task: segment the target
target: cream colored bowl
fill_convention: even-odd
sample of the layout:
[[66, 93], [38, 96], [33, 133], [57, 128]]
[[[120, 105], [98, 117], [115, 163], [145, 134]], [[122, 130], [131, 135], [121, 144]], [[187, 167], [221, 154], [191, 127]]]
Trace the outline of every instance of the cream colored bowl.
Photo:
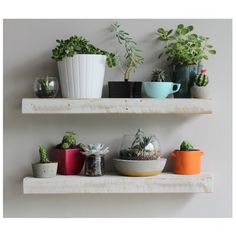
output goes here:
[[162, 158], [158, 158], [157, 160], [130, 160], [114, 159], [113, 161], [116, 169], [120, 174], [128, 176], [151, 176], [159, 174], [163, 171], [164, 168], [166, 163], [166, 159]]

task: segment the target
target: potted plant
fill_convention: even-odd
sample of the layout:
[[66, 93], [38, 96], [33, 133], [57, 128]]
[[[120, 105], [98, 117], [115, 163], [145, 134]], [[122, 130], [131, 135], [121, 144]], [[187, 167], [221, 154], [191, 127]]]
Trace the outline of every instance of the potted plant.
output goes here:
[[158, 28], [156, 32], [159, 40], [165, 42], [164, 52], [159, 55], [159, 59], [164, 53], [167, 57], [167, 61], [169, 61], [173, 67], [173, 72], [174, 82], [182, 84], [180, 90], [173, 95], [177, 98], [188, 98], [192, 96], [190, 90], [193, 85], [196, 74], [199, 74], [201, 67], [201, 62], [208, 59], [208, 54], [216, 54], [216, 50], [208, 42], [209, 38], [204, 36], [199, 35], [195, 33], [192, 33], [193, 29], [194, 29], [192, 25], [188, 26], [184, 26], [183, 24], [178, 25], [176, 30], [166, 30], [162, 28]]
[[200, 159], [203, 154], [203, 152], [202, 151], [198, 149], [194, 149], [192, 144], [188, 141], [183, 141], [180, 146], [180, 150], [176, 150], [171, 153], [171, 155], [173, 159], [173, 172], [176, 174], [190, 175], [195, 174], [199, 174], [200, 172], [201, 163], [201, 159]]
[[105, 171], [105, 164], [104, 157], [109, 151], [108, 147], [104, 148], [104, 145], [103, 145], [99, 143], [97, 144], [91, 144], [84, 146], [83, 151], [84, 149], [83, 154], [86, 155], [85, 164], [85, 175], [88, 176], [100, 176], [104, 175]]
[[84, 156], [82, 152], [83, 150], [83, 144], [76, 144], [76, 134], [73, 132], [66, 132], [60, 144], [56, 145], [56, 146], [52, 151], [52, 159], [58, 162], [58, 173], [64, 175], [76, 175], [80, 173], [83, 167], [85, 157]]
[[58, 44], [57, 47], [52, 50], [52, 58], [57, 62], [58, 66], [62, 96], [66, 98], [101, 98], [102, 94], [103, 83], [106, 63], [110, 67], [116, 66], [116, 61], [115, 54], [102, 50], [98, 48], [91, 44], [88, 40], [83, 37], [76, 36], [72, 36], [68, 39], [64, 40], [55, 40]]
[[[166, 82], [166, 71], [161, 69], [155, 69], [152, 74], [152, 78], [151, 82], [143, 82], [144, 91], [147, 96], [153, 98], [161, 98], [161, 99], [165, 98], [170, 94], [175, 93], [179, 91], [181, 85], [177, 83], [170, 82]], [[176, 86], [175, 90], [174, 87], [174, 86]]]
[[208, 77], [206, 73], [207, 71], [206, 69], [202, 69], [199, 75], [196, 76], [195, 80], [194, 85], [191, 89], [191, 94], [193, 98], [199, 98], [206, 99], [210, 97], [210, 93], [207, 84], [208, 86], [209, 81]]
[[158, 141], [155, 135], [147, 135], [139, 128], [135, 135], [124, 135], [121, 146], [119, 157], [118, 159], [114, 159], [114, 164], [117, 171], [123, 175], [132, 176], [149, 176], [159, 174], [161, 173], [166, 163], [166, 159], [160, 158], [161, 153], [160, 150], [160, 146]]
[[48, 178], [55, 177], [57, 172], [58, 163], [56, 162], [51, 162], [48, 157], [48, 153], [46, 149], [43, 145], [39, 145], [39, 152], [40, 162], [34, 163], [32, 164], [33, 176], [37, 178]]
[[140, 98], [142, 94], [141, 95], [142, 82], [133, 81], [131, 82], [129, 81], [130, 79], [131, 72], [134, 72], [137, 67], [141, 64], [142, 64], [144, 60], [142, 56], [141, 55], [141, 50], [138, 49], [136, 45], [137, 45], [128, 33], [121, 29], [120, 28], [120, 24], [116, 23], [111, 25], [112, 29], [112, 32], [114, 32], [115, 37], [121, 45], [125, 47], [124, 61], [121, 60], [120, 56], [117, 57], [118, 63], [124, 77], [124, 81], [110, 81], [108, 82], [109, 92], [109, 97], [112, 98]]
[[55, 77], [43, 76], [45, 77], [37, 77], [34, 82], [34, 91], [36, 96], [40, 98], [55, 98], [57, 95], [59, 87], [57, 78]]

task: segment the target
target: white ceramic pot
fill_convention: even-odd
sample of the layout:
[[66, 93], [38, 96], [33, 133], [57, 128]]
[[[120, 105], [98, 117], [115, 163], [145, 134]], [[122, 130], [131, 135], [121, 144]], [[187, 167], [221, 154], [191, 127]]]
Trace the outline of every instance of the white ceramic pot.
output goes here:
[[102, 55], [86, 55], [78, 54], [72, 57], [67, 57], [62, 60], [58, 62], [58, 67], [60, 79], [60, 84], [63, 98], [101, 98], [102, 94], [103, 85], [105, 70], [106, 60], [106, 56]]
[[209, 87], [207, 86], [202, 86], [202, 87], [194, 85], [191, 89], [191, 96], [194, 98], [199, 98], [206, 99], [211, 97], [210, 94]]
[[163, 158], [159, 158], [155, 160], [129, 160], [115, 159], [113, 160], [116, 170], [123, 175], [130, 176], [134, 176], [138, 177], [143, 176], [150, 176], [160, 174], [163, 170], [165, 166], [167, 160]]

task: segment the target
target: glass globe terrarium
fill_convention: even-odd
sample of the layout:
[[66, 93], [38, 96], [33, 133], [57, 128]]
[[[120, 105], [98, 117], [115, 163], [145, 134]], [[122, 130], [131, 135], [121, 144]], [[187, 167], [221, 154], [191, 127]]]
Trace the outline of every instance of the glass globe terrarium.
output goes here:
[[47, 76], [43, 77], [37, 77], [34, 82], [34, 92], [37, 97], [42, 98], [55, 98], [57, 95], [59, 87], [58, 80], [56, 77], [50, 77]]
[[161, 154], [160, 145], [155, 135], [151, 135], [145, 134], [142, 130], [138, 129], [137, 133], [134, 135], [124, 135], [122, 141], [120, 151], [120, 159], [127, 160], [155, 160], [159, 158]]

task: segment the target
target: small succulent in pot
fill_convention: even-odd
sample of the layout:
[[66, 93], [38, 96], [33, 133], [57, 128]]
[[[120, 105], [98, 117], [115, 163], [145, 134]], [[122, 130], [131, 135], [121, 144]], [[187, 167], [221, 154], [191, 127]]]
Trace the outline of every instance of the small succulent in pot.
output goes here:
[[165, 82], [166, 78], [166, 71], [162, 69], [158, 69], [160, 68], [156, 69], [152, 72], [152, 77], [151, 81], [154, 82]]
[[203, 154], [203, 152], [199, 149], [194, 149], [193, 145], [188, 141], [187, 142], [186, 140], [182, 142], [180, 146], [180, 150], [174, 150], [171, 154], [171, 155], [173, 159], [173, 172], [176, 174], [184, 174], [189, 175], [194, 174], [198, 174], [200, 173], [201, 165], [201, 157]]
[[90, 144], [83, 147], [83, 154], [86, 155], [85, 164], [85, 175], [88, 176], [100, 176], [104, 175], [105, 171], [105, 165], [104, 156], [109, 152], [109, 148], [104, 146], [103, 144], [98, 143], [96, 144]]
[[56, 176], [58, 164], [57, 162], [52, 162], [49, 160], [48, 153], [46, 149], [43, 145], [39, 145], [39, 152], [40, 162], [38, 163], [34, 163], [32, 164], [33, 176], [37, 178], [48, 178]]
[[[160, 157], [161, 152], [160, 151], [160, 146], [155, 136], [153, 135], [147, 136], [145, 135], [143, 130], [139, 129], [138, 130], [134, 136], [130, 135], [124, 135], [123, 140], [120, 152], [120, 159], [129, 160], [155, 160], [159, 157]], [[130, 141], [133, 139], [132, 143]], [[129, 146], [130, 142], [132, 144]]]
[[56, 77], [53, 77], [46, 76], [42, 77], [37, 77], [34, 82], [34, 91], [36, 96], [40, 98], [55, 98], [57, 95], [59, 87], [58, 81]]
[[57, 145], [56, 146], [52, 151], [52, 155], [53, 159], [59, 163], [58, 169], [58, 173], [60, 174], [67, 175], [75, 175], [79, 174], [83, 167], [85, 157], [82, 152], [83, 150], [84, 144], [81, 143], [77, 144], [76, 137], [76, 133], [74, 132], [66, 132], [62, 139], [61, 143]]
[[199, 74], [195, 77], [195, 81], [194, 85], [191, 89], [191, 94], [193, 98], [200, 98], [204, 99], [205, 98], [209, 98], [210, 96], [210, 92], [207, 85], [209, 84], [209, 79], [207, 73], [206, 75], [207, 70], [206, 69], [202, 69]]

